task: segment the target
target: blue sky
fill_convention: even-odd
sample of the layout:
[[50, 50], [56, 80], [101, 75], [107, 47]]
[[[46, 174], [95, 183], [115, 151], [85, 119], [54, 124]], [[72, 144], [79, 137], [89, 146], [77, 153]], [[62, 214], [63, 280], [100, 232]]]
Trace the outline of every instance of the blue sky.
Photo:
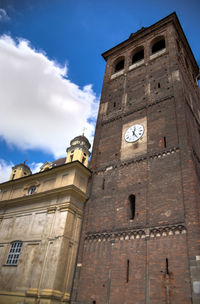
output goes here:
[[131, 32], [135, 32], [143, 26], [147, 27], [175, 11], [179, 19], [198, 64], [200, 65], [199, 37], [200, 21], [200, 0], [194, 0], [147, 0], [142, 1], [118, 0], [85, 1], [57, 0], [0, 0], [0, 99], [1, 107], [0, 138], [0, 181], [7, 179], [12, 165], [22, 162], [27, 159], [27, 163], [34, 170], [47, 160], [51, 161], [65, 155], [70, 139], [80, 134], [85, 127], [85, 134], [92, 140], [104, 73], [105, 63], [100, 54], [128, 38]]

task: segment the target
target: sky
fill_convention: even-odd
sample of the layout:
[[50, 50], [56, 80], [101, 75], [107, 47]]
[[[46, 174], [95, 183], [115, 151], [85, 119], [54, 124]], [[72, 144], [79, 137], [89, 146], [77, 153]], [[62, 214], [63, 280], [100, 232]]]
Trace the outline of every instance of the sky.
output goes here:
[[105, 68], [105, 62], [101, 55], [102, 53], [128, 38], [130, 34], [137, 31], [142, 27], [147, 27], [176, 11], [181, 24], [198, 64], [200, 65], [200, 41], [199, 37], [200, 21], [200, 0], [145, 0], [141, 1], [129, 0], [37, 0], [0, 0], [0, 182], [8, 181], [12, 166], [26, 161], [32, 172], [37, 172], [42, 164], [46, 161], [51, 161], [64, 156], [72, 138], [83, 133], [92, 143], [95, 130], [95, 125]]

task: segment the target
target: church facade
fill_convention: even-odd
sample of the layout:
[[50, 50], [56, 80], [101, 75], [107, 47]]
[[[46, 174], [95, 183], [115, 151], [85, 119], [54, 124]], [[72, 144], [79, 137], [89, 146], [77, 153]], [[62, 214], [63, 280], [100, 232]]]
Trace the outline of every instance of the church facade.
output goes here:
[[85, 202], [88, 198], [87, 193], [87, 185], [91, 172], [87, 167], [88, 161], [90, 144], [84, 136], [78, 136], [71, 141], [71, 145], [67, 150], [67, 157], [51, 162], [46, 162], [41, 168], [40, 172], [33, 174], [26, 164], [20, 164], [12, 168], [10, 181], [0, 184], [0, 304], [25, 304], [38, 303], [42, 304], [69, 303], [69, 301], [79, 240], [82, 217]]
[[200, 200], [199, 196], [200, 176], [200, 94], [196, 79], [199, 73], [199, 69], [175, 12], [155, 24], [130, 35], [128, 39], [104, 53], [103, 56], [106, 61], [106, 68], [96, 129], [91, 165], [92, 175], [89, 200], [86, 206], [71, 303], [84, 304], [173, 304], [196, 304], [200, 302]]

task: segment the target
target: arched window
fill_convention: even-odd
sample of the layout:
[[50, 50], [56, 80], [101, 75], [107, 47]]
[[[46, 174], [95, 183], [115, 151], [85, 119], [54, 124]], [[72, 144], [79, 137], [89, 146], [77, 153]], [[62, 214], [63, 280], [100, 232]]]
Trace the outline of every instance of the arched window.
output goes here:
[[132, 64], [134, 64], [144, 59], [144, 48], [142, 47], [138, 48], [136, 49], [138, 50], [135, 50], [132, 56]]
[[153, 41], [152, 48], [152, 54], [153, 54], [162, 50], [163, 48], [164, 50], [166, 46], [165, 44], [165, 40], [163, 36], [159, 37], [158, 37]]
[[11, 245], [10, 249], [6, 263], [6, 265], [12, 265], [10, 266], [17, 265], [19, 257], [22, 247], [22, 241], [15, 241], [11, 243]]
[[117, 59], [114, 65], [114, 73], [116, 73], [124, 69], [124, 64], [125, 62], [124, 57], [121, 57]]
[[131, 194], [129, 197], [130, 212], [130, 219], [132, 219], [133, 220], [135, 216], [135, 205], [136, 199], [135, 195]]
[[37, 186], [33, 185], [29, 187], [28, 191], [28, 195], [29, 195], [33, 194], [36, 190], [36, 187]]

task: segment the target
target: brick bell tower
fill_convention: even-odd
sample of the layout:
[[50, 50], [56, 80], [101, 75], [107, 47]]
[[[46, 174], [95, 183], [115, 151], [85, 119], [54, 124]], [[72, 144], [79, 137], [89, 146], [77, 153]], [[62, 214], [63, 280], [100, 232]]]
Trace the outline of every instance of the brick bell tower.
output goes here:
[[95, 136], [91, 166], [93, 173], [90, 185], [90, 198], [86, 205], [82, 233], [72, 294], [71, 303], [86, 304], [200, 304], [200, 201], [199, 197], [200, 175], [200, 94], [196, 79], [199, 69], [175, 12], [162, 20], [147, 28], [143, 28], [131, 35], [128, 39], [104, 53], [103, 56], [107, 63]]

